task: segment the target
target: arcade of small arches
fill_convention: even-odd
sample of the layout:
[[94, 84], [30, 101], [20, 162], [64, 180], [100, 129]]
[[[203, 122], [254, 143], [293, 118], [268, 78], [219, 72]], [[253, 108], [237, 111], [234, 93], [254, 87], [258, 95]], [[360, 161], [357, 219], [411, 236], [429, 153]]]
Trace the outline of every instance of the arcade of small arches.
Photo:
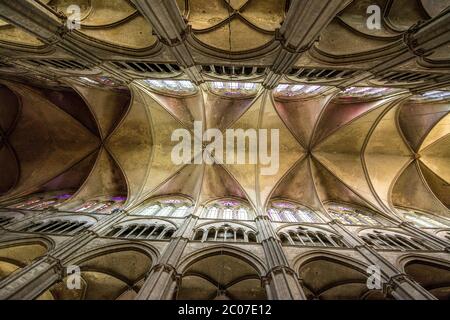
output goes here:
[[[63, 211], [54, 204], [64, 205], [61, 194], [39, 195], [4, 206], [0, 213], [0, 228], [12, 235], [20, 236], [20, 240], [0, 240], [0, 286], [27, 266], [40, 261], [55, 245], [52, 236], [79, 237], [91, 230], [99, 235], [105, 248], [72, 253], [76, 262], [78, 254], [83, 257], [77, 264], [81, 269], [81, 289], [73, 291], [66, 288], [67, 274], [33, 299], [140, 299], [148, 284], [146, 277], [157, 270], [163, 244], [180, 237], [187, 222], [191, 227], [186, 246], [173, 275], [174, 283], [163, 299], [276, 299], [268, 264], [261, 257], [264, 238], [258, 217], [247, 202], [235, 198], [214, 200], [196, 208], [190, 199], [176, 196], [151, 199], [127, 212], [116, 207], [112, 212], [105, 213], [101, 204], [115, 202], [110, 199], [98, 199], [92, 210], [79, 210], [89, 206], [94, 200], [79, 205], [73, 210]], [[353, 228], [360, 243], [385, 254], [389, 257], [398, 256], [398, 268], [424, 288], [433, 298], [448, 299], [450, 264], [445, 257], [443, 246], [431, 239], [398, 228], [396, 223], [372, 209], [346, 203], [327, 203], [325, 212], [317, 212], [298, 203], [282, 199], [275, 199], [269, 203], [265, 220], [274, 225], [274, 235], [289, 259], [288, 263], [306, 299], [396, 299], [387, 288], [369, 290], [366, 285], [368, 261], [354, 251], [355, 244], [334, 226]], [[450, 240], [450, 224], [444, 219], [434, 219], [432, 214], [404, 208], [398, 208], [404, 223], [427, 229], [444, 242]], [[100, 229], [103, 219], [121, 216]], [[54, 201], [52, 208], [37, 204]], [[426, 276], [431, 270], [441, 278]], [[119, 199], [115, 201], [123, 204], [127, 199]], [[426, 256], [432, 252], [437, 256]]]
[[[148, 243], [127, 241], [118, 243], [99, 244], [74, 256], [67, 264], [79, 266], [81, 276], [80, 289], [70, 290], [66, 285], [69, 275], [63, 275], [61, 279], [53, 282], [34, 299], [41, 300], [80, 300], [85, 299], [126, 300], [138, 298], [149, 272], [157, 267], [160, 251]], [[184, 255], [176, 267], [173, 288], [170, 292], [170, 299], [257, 300], [270, 299], [274, 294], [269, 284], [270, 272], [264, 262], [252, 252], [228, 246], [220, 247], [215, 245], [209, 248], [200, 249], [191, 253]], [[312, 300], [357, 299], [368, 300], [395, 299], [387, 289], [368, 289], [366, 285], [368, 263], [337, 252], [318, 250], [298, 255], [291, 260], [306, 298]], [[424, 255], [411, 253], [400, 257], [397, 267], [439, 299], [448, 299], [450, 263], [430, 258]], [[3, 241], [0, 246], [0, 283], [5, 281], [10, 276], [44, 257], [56, 245], [50, 239], [42, 237], [30, 237], [26, 239]]]
[[[450, 0], [237, 0], [32, 0], [0, 2], [0, 223], [0, 299], [281, 299], [292, 300], [319, 299], [449, 299], [450, 189]], [[209, 130], [279, 130], [278, 171], [264, 176], [265, 156], [251, 164], [216, 161], [196, 163], [199, 155], [218, 161], [218, 154], [204, 138]], [[177, 144], [171, 136], [178, 129], [192, 133], [203, 142], [191, 150], [193, 163], [176, 164], [171, 154]], [[382, 288], [369, 289], [367, 267], [380, 267]], [[71, 277], [66, 268], [72, 265], [80, 268], [80, 289], [68, 289], [66, 283]], [[369, 28], [366, 22], [371, 1], [379, 7], [379, 28]], [[73, 3], [81, 8], [79, 28], [70, 28], [68, 6]], [[234, 150], [223, 149], [225, 158], [235, 158]], [[203, 123], [199, 132], [195, 132], [197, 122]], [[266, 147], [276, 147], [271, 138]]]

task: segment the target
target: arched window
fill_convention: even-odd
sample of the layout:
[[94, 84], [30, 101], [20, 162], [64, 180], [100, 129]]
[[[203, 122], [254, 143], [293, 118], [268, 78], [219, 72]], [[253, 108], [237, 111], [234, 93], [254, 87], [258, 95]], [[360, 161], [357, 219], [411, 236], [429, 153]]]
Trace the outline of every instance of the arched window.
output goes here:
[[166, 93], [178, 95], [191, 95], [197, 92], [197, 89], [191, 81], [183, 80], [159, 80], [154, 79], [150, 80], [143, 80], [145, 84], [149, 87], [154, 90], [162, 93]]
[[31, 196], [26, 199], [16, 203], [8, 206], [8, 208], [20, 209], [33, 210], [45, 210], [51, 207], [57, 207], [65, 201], [72, 196], [72, 194], [64, 193], [56, 194], [52, 194], [43, 194]]
[[195, 233], [194, 241], [200, 241], [202, 240], [204, 235], [204, 231], [201, 229], [199, 230]]
[[436, 249], [432, 244], [425, 240], [392, 231], [369, 229], [371, 230], [363, 230], [360, 235], [364, 242], [373, 247], [377, 249], [398, 250], [404, 251], [413, 250], [431, 250]]
[[383, 87], [348, 87], [337, 96], [339, 98], [349, 99], [352, 98], [376, 98], [391, 95], [395, 93], [398, 93], [405, 90], [400, 89]]
[[320, 223], [324, 222], [317, 214], [311, 210], [305, 207], [295, 204], [291, 202], [279, 200], [275, 200], [271, 202], [271, 203], [269, 208], [267, 212], [271, 220], [275, 222], [291, 222]]
[[244, 230], [242, 229], [238, 229], [236, 232], [236, 241], [239, 242], [244, 242], [245, 238], [244, 234]]
[[281, 233], [279, 236], [280, 238], [280, 242], [281, 240], [282, 244], [290, 244], [290, 243], [287, 236], [285, 234]]
[[429, 91], [419, 95], [415, 95], [411, 97], [410, 98], [411, 101], [418, 102], [440, 101], [450, 100], [450, 91], [446, 91], [432, 90], [434, 91]]
[[249, 232], [247, 233], [248, 239], [248, 241], [251, 242], [256, 243], [257, 241], [255, 233], [251, 232]]
[[27, 232], [46, 233], [52, 234], [71, 235], [75, 235], [90, 227], [93, 224], [86, 221], [80, 221], [65, 219], [61, 218], [29, 223], [19, 231]]
[[338, 247], [347, 248], [348, 246], [341, 240], [339, 236], [329, 231], [321, 229], [301, 226], [302, 227], [287, 227], [282, 229], [278, 234], [279, 237], [282, 244], [287, 245], [292, 244], [302, 246], [313, 246], [334, 247]]
[[174, 207], [170, 206], [166, 206], [160, 210], [156, 213], [156, 216], [170, 216], [173, 211], [174, 211]]
[[274, 96], [282, 98], [305, 98], [317, 95], [330, 88], [326, 86], [310, 85], [296, 84], [279, 84], [274, 90]]
[[175, 197], [173, 198], [169, 198], [153, 199], [148, 201], [135, 210], [131, 211], [131, 215], [152, 216], [165, 217], [182, 218], [191, 212], [192, 206], [191, 202], [189, 200], [179, 197]]
[[233, 211], [232, 209], [227, 207], [223, 209], [223, 219], [225, 219], [229, 220], [233, 219]]
[[209, 229], [207, 236], [207, 240], [210, 241], [215, 241], [216, 239], [216, 234], [217, 230], [214, 228], [210, 228], [212, 229]]
[[234, 223], [228, 223], [219, 222], [215, 223], [209, 223], [200, 227], [195, 230], [193, 238], [194, 241], [209, 241], [232, 242], [257, 242], [256, 238], [256, 234], [254, 230], [246, 226], [240, 224]]
[[168, 224], [159, 220], [158, 220], [153, 223], [147, 223], [138, 221], [131, 223], [127, 223], [119, 225], [113, 228], [106, 236], [117, 238], [135, 239], [154, 240], [166, 240], [170, 239], [176, 230], [173, 225]]
[[183, 206], [176, 208], [176, 210], [172, 213], [172, 217], [182, 217], [186, 216], [188, 208], [187, 206]]
[[74, 209], [76, 210], [73, 211], [78, 212], [90, 212], [94, 211], [95, 207], [98, 206], [99, 203], [96, 201], [89, 201], [87, 202], [86, 202], [82, 205]]
[[247, 82], [248, 83], [240, 82], [221, 82], [215, 81], [217, 82], [209, 82], [208, 84], [211, 91], [217, 94], [228, 96], [250, 96], [255, 95], [260, 87], [259, 83], [255, 83]]
[[385, 220], [368, 209], [356, 207], [348, 204], [341, 204], [331, 203], [327, 205], [327, 210], [332, 217], [337, 220], [342, 224], [357, 225], [385, 225], [387, 224]]
[[120, 196], [116, 196], [112, 197], [108, 197], [107, 199], [100, 199], [102, 198], [90, 200], [70, 210], [76, 212], [100, 213], [106, 213], [108, 214], [112, 212], [117, 209], [121, 209], [126, 200], [126, 197]]
[[248, 206], [237, 200], [219, 200], [212, 203], [210, 203], [205, 209], [202, 215], [202, 218], [213, 219], [238, 220], [253, 220], [254, 216]]
[[217, 218], [218, 216], [219, 209], [217, 207], [214, 206], [210, 207], [207, 211], [206, 219], [207, 218]]
[[431, 215], [426, 213], [421, 212], [414, 210], [409, 210], [398, 208], [397, 209], [402, 215], [404, 219], [412, 223], [417, 227], [422, 228], [445, 228], [450, 226], [450, 221], [437, 217]]
[[153, 205], [147, 208], [145, 208], [141, 211], [137, 213], [138, 215], [149, 216], [155, 215], [160, 209], [160, 206], [156, 204]]

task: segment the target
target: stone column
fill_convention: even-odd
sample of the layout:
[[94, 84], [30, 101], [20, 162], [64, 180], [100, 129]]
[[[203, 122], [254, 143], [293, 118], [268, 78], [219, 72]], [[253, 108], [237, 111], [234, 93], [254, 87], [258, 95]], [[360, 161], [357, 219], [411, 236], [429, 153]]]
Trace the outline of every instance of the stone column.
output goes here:
[[316, 40], [322, 30], [328, 25], [338, 12], [345, 8], [351, 1], [331, 0], [305, 0], [301, 1], [292, 1], [288, 12], [286, 18], [278, 32], [277, 37], [281, 44], [281, 48], [268, 74], [263, 83], [263, 86], [269, 89], [275, 88], [283, 75], [287, 73], [304, 52], [308, 50]]
[[183, 18], [177, 6], [176, 0], [152, 1], [154, 0], [132, 0], [138, 11], [150, 22], [159, 38], [169, 49], [177, 61], [183, 68], [184, 71], [193, 82], [198, 85], [204, 81], [199, 69], [195, 64], [193, 57], [186, 42], [186, 38], [190, 31]]
[[301, 286], [296, 272], [290, 268], [281, 244], [276, 235], [269, 219], [266, 215], [260, 215], [256, 218], [256, 222], [259, 232], [258, 236], [264, 251], [269, 271], [263, 279], [268, 298], [272, 300], [306, 300], [306, 297]]
[[122, 209], [110, 215], [106, 216], [93, 226], [77, 235], [66, 240], [42, 257], [19, 271], [12, 274], [0, 282], [0, 300], [11, 299], [23, 299], [27, 300], [37, 298], [46, 290], [59, 281], [64, 277], [65, 271], [64, 266], [70, 258], [88, 243], [102, 234], [107, 231], [110, 226], [123, 218], [127, 214]]
[[365, 243], [356, 235], [351, 232], [336, 220], [332, 220], [329, 224], [338, 234], [342, 235], [344, 240], [354, 249], [357, 251], [372, 264], [380, 268], [381, 273], [384, 278], [388, 280], [383, 283], [383, 291], [385, 295], [390, 295], [397, 300], [435, 300], [436, 298], [430, 293], [407, 275], [403, 273], [375, 250], [375, 249]]
[[176, 269], [176, 266], [187, 244], [193, 235], [193, 230], [199, 217], [191, 213], [185, 220], [180, 228], [178, 229], [165, 249], [156, 265], [152, 267], [141, 289], [136, 297], [136, 300], [169, 300], [173, 299], [176, 292], [179, 281], [180, 280]]
[[0, 15], [1, 19], [26, 31], [48, 45], [58, 47], [80, 60], [89, 67], [95, 66], [105, 71], [110, 75], [125, 82], [130, 82], [131, 78], [115, 68], [108, 64], [103, 64], [101, 59], [97, 56], [91, 53], [83, 38], [83, 36], [72, 31], [67, 25], [67, 18], [62, 14], [55, 11], [48, 6], [39, 2], [32, 0], [11, 1], [7, 0], [0, 0]]

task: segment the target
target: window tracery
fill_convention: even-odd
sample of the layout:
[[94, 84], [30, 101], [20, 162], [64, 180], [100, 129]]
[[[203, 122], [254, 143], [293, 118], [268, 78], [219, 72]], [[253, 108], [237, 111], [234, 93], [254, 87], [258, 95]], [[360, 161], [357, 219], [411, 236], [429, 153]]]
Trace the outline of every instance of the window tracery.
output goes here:
[[121, 85], [120, 83], [112, 78], [103, 76], [90, 76], [92, 77], [82, 76], [84, 77], [79, 77], [77, 80], [85, 84], [106, 87], [117, 87]]
[[418, 102], [439, 101], [441, 101], [450, 100], [450, 91], [445, 91], [436, 90], [432, 91], [429, 91], [419, 95], [415, 95], [410, 98], [411, 101]]
[[74, 212], [99, 213], [111, 213], [115, 210], [121, 209], [126, 200], [126, 197], [120, 196], [109, 197], [107, 201], [98, 199], [96, 200], [91, 200], [84, 203], [73, 209]]
[[431, 250], [436, 249], [425, 240], [392, 231], [370, 229], [372, 230], [365, 230], [360, 233], [360, 236], [365, 243], [377, 249], [398, 250], [402, 251], [413, 250]]
[[295, 227], [290, 227], [281, 229], [278, 235], [282, 244], [287, 245], [310, 246], [336, 247], [347, 248], [348, 246], [342, 239], [342, 237], [329, 231], [317, 228], [313, 228], [304, 226], [299, 226]]
[[248, 206], [237, 200], [218, 200], [208, 205], [203, 212], [201, 218], [215, 219], [236, 220], [253, 220], [254, 216], [253, 211], [248, 208]]
[[398, 209], [402, 215], [404, 219], [412, 223], [417, 227], [426, 228], [445, 228], [450, 226], [450, 221], [446, 224], [444, 223], [442, 219], [438, 220], [425, 213], [422, 213], [414, 210], [410, 210]]
[[48, 194], [44, 194], [32, 196], [26, 199], [16, 203], [8, 206], [8, 208], [18, 209], [35, 210], [45, 210], [51, 207], [57, 207], [72, 196], [72, 194], [64, 193], [59, 194], [55, 195]]
[[193, 208], [192, 204], [188, 201], [184, 199], [176, 198], [166, 198], [153, 201], [148, 204], [145, 204], [137, 211], [130, 213], [134, 215], [149, 216], [155, 216], [181, 218], [185, 217], [191, 213]]
[[90, 227], [93, 223], [88, 221], [74, 220], [66, 218], [54, 218], [56, 219], [51, 219], [29, 223], [24, 227], [19, 230], [25, 232], [57, 234], [64, 235], [75, 235]]
[[332, 217], [337, 220], [341, 223], [351, 225], [386, 225], [386, 222], [380, 217], [374, 216], [376, 215], [367, 209], [355, 207], [348, 204], [341, 204], [333, 203], [328, 205], [327, 206], [327, 210]]
[[383, 97], [394, 94], [404, 91], [403, 89], [390, 88], [386, 87], [348, 87], [337, 96], [342, 99], [367, 98], [374, 98]]
[[300, 98], [304, 98], [312, 96], [317, 95], [331, 88], [327, 86], [314, 85], [292, 84], [280, 84], [275, 88], [273, 92], [275, 97], [288, 98], [292, 98], [296, 97]]
[[318, 223], [322, 223], [323, 221], [316, 213], [311, 210], [307, 208], [290, 202], [277, 200], [278, 201], [272, 201], [270, 207], [267, 212], [271, 221], [278, 222], [295, 222]]
[[228, 242], [250, 242], [254, 243], [257, 242], [256, 233], [255, 231], [248, 227], [236, 224], [220, 223], [215, 223], [213, 224], [208, 224], [201, 227], [197, 228], [194, 234], [193, 240], [203, 242], [207, 241]]
[[166, 240], [170, 239], [176, 230], [175, 226], [160, 220], [156, 220], [152, 222], [145, 222], [141, 221], [129, 222], [116, 226], [107, 234], [107, 236], [115, 238], [135, 239], [154, 240]]
[[234, 82], [230, 81], [224, 82], [215, 81], [208, 84], [211, 91], [214, 93], [227, 96], [251, 96], [256, 94], [260, 87], [260, 84], [256, 83], [248, 82]]
[[183, 80], [154, 80], [146, 79], [148, 80], [143, 80], [146, 85], [157, 92], [164, 93], [179, 95], [190, 95], [196, 93], [197, 89], [191, 81]]

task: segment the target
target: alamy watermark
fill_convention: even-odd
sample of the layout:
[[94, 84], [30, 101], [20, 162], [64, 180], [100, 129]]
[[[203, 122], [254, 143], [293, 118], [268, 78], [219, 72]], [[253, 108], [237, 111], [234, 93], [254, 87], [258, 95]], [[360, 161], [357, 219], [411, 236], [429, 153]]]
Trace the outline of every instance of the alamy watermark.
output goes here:
[[79, 266], [73, 265], [69, 265], [71, 266], [67, 266], [66, 271], [67, 278], [66, 283], [67, 288], [71, 290], [77, 290], [81, 289], [81, 270]]
[[[194, 125], [193, 136], [189, 130], [181, 128], [174, 130], [171, 136], [171, 141], [179, 141], [172, 150], [171, 155], [172, 162], [177, 165], [194, 163], [195, 164], [259, 164], [261, 165], [260, 175], [273, 175], [277, 173], [279, 168], [279, 129], [225, 129], [225, 137], [221, 130], [214, 128], [210, 128], [203, 132], [203, 123], [195, 120]], [[268, 151], [270, 143], [270, 153]]]
[[81, 29], [81, 10], [80, 6], [76, 5], [69, 5], [66, 10], [67, 18], [66, 25], [69, 30], [77, 30]]
[[381, 28], [381, 8], [377, 5], [369, 5], [366, 10], [366, 13], [370, 15], [369, 16], [366, 21], [366, 25], [369, 30], [373, 30], [375, 29], [380, 30]]
[[367, 278], [366, 285], [369, 290], [381, 290], [382, 288], [382, 283], [381, 270], [380, 266], [375, 265], [371, 265], [367, 267], [366, 271], [370, 276]]

